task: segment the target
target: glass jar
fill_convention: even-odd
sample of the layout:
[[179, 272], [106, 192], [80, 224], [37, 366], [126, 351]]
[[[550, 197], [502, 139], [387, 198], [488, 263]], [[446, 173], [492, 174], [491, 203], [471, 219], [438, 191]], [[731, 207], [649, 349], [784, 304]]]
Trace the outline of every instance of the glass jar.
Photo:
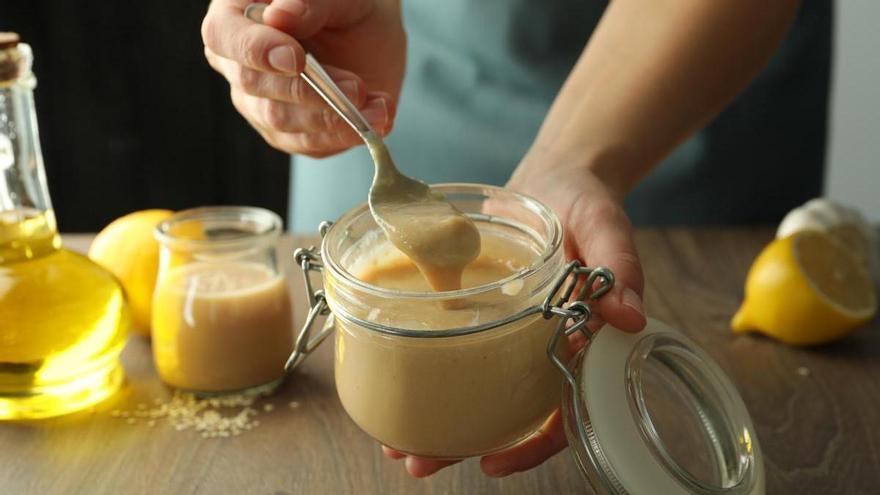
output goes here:
[[[527, 246], [533, 254], [531, 262], [505, 279], [469, 289], [442, 293], [393, 291], [364, 282], [357, 274], [389, 254], [388, 243], [364, 204], [348, 212], [334, 224], [321, 224], [323, 239], [320, 255], [310, 248], [296, 251], [297, 262], [303, 268], [311, 309], [286, 367], [294, 368], [335, 329], [335, 379], [340, 402], [354, 422], [376, 440], [399, 451], [423, 457], [457, 459], [500, 451], [534, 434], [561, 403], [574, 458], [595, 493], [652, 493], [761, 494], [764, 486], [760, 450], [747, 412], [735, 388], [712, 360], [681, 334], [651, 318], [645, 331], [632, 335], [608, 326], [592, 335], [586, 325], [592, 315], [589, 302], [607, 293], [614, 284], [613, 274], [605, 268], [587, 268], [563, 259], [561, 225], [553, 213], [538, 201], [505, 189], [483, 185], [449, 184], [432, 186], [472, 219], [481, 231], [484, 253], [504, 249], [505, 244]], [[581, 331], [589, 343], [572, 358], [567, 336]], [[324, 289], [314, 291], [309, 273], [321, 271]], [[313, 334], [312, 327], [321, 314], [329, 315], [322, 329]], [[560, 391], [560, 372], [565, 380]]]
[[272, 390], [284, 377], [283, 365], [293, 346], [291, 303], [287, 283], [277, 264], [276, 245], [281, 229], [281, 219], [271, 211], [252, 207], [203, 207], [179, 212], [158, 225], [155, 234], [161, 245], [159, 274], [153, 298], [152, 329], [152, 346], [155, 364], [162, 380], [171, 386], [197, 393], [207, 393]]
[[[360, 266], [374, 263], [389, 245], [365, 205], [343, 216], [324, 238], [324, 284], [327, 301], [337, 320], [335, 373], [337, 390], [345, 410], [362, 429], [384, 444], [406, 453], [435, 458], [460, 458], [486, 454], [505, 448], [534, 433], [559, 405], [558, 374], [546, 357], [546, 346], [555, 325], [538, 313], [501, 326], [494, 323], [539, 304], [562, 268], [561, 227], [551, 212], [534, 200], [499, 189], [464, 186], [442, 188], [442, 192], [475, 221], [483, 241], [483, 252], [503, 253], [502, 243], [514, 244], [534, 254], [530, 264], [509, 277], [481, 287], [449, 292], [402, 292], [364, 283], [357, 276]], [[480, 332], [471, 328], [485, 325], [495, 326]], [[489, 215], [486, 206], [505, 216]], [[462, 428], [462, 418], [467, 418], [468, 428]]]

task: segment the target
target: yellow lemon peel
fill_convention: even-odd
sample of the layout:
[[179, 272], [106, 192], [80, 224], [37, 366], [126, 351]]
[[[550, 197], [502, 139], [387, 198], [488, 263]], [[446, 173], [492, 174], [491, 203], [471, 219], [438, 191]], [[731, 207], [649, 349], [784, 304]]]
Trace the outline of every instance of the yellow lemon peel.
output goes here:
[[732, 319], [731, 326], [735, 333], [755, 331], [792, 345], [813, 345], [827, 343], [845, 336], [871, 320], [877, 312], [876, 295], [868, 270], [847, 248], [827, 234], [815, 231], [801, 231], [772, 242], [760, 253], [750, 268], [746, 281], [744, 302]]
[[133, 329], [140, 334], [149, 337], [152, 295], [156, 282], [159, 259], [159, 243], [154, 239], [153, 231], [160, 222], [172, 215], [173, 211], [158, 209], [149, 209], [135, 212], [116, 219], [102, 230], [95, 238], [89, 250], [88, 257], [111, 272], [118, 278], [126, 293], [131, 311]]

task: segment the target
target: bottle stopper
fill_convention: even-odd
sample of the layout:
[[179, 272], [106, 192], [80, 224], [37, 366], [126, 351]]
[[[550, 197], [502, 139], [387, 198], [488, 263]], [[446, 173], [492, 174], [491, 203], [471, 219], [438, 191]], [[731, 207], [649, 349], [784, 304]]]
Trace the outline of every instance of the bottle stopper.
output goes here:
[[0, 50], [4, 50], [16, 47], [20, 41], [20, 38], [18, 34], [13, 32], [0, 32]]
[[20, 39], [18, 33], [8, 32], [0, 32], [0, 84], [17, 79], [20, 71], [20, 66], [19, 62], [21, 57], [17, 49]]

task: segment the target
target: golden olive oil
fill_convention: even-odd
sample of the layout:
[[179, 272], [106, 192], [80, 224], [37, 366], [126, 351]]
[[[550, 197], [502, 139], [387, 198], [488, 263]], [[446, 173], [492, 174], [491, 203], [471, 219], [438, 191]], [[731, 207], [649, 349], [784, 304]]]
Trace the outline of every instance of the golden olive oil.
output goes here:
[[13, 210], [0, 213], [0, 419], [26, 419], [53, 416], [75, 411], [104, 399], [119, 388], [123, 377], [118, 357], [125, 340], [128, 323], [127, 307], [121, 287], [112, 275], [85, 257], [61, 247], [52, 211]]
[[0, 33], [0, 419], [28, 419], [54, 416], [82, 409], [107, 397], [120, 387], [122, 376], [119, 358], [128, 326], [128, 310], [121, 287], [112, 275], [85, 257], [62, 248], [49, 195], [40, 147], [33, 92], [37, 82], [31, 70], [33, 55], [29, 45], [21, 43], [16, 33]]

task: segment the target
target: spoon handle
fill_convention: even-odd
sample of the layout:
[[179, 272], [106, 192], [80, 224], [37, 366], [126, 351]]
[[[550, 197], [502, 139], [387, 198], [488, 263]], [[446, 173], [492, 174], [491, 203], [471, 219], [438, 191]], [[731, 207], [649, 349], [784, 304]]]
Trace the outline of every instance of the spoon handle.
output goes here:
[[302, 73], [302, 77], [364, 140], [369, 140], [376, 136], [374, 130], [355, 106], [341, 91], [324, 69], [311, 54], [306, 53], [306, 66]]
[[[306, 64], [300, 75], [361, 137], [368, 142], [373, 142], [377, 140], [377, 134], [357, 108], [341, 91], [317, 60], [307, 52], [305, 56]], [[262, 23], [263, 12], [268, 5], [263, 3], [254, 3], [247, 6], [244, 12], [245, 16], [255, 22]]]

